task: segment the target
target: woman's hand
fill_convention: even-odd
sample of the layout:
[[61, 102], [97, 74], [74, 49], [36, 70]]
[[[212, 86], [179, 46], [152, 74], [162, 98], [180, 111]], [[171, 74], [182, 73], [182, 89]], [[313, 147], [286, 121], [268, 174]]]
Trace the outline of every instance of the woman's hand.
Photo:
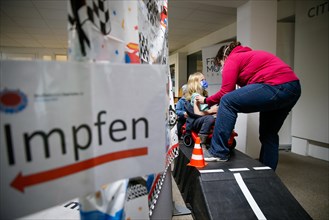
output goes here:
[[203, 104], [204, 104], [204, 100], [206, 98], [200, 95], [199, 96], [195, 96], [197, 97], [195, 98], [198, 103]]

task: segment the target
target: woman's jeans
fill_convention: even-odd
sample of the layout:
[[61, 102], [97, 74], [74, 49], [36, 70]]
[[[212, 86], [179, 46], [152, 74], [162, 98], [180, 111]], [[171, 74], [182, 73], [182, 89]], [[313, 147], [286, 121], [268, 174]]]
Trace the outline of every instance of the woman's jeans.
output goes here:
[[275, 170], [277, 166], [278, 160], [279, 137], [278, 133], [284, 121], [291, 110], [298, 100], [301, 94], [301, 89], [299, 81], [295, 81], [274, 86], [263, 84], [250, 84], [229, 93], [223, 96], [220, 102], [211, 143], [211, 147], [208, 151], [213, 155], [222, 158], [228, 158], [229, 154], [228, 141], [237, 119], [237, 113], [245, 113], [260, 112], [259, 119], [259, 139], [261, 143], [261, 150], [260, 152], [259, 161]]

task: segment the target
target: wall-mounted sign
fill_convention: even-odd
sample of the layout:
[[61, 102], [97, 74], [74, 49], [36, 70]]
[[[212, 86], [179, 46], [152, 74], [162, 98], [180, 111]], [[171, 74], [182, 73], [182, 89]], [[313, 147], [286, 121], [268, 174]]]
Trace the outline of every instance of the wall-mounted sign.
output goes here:
[[217, 54], [218, 51], [223, 44], [219, 44], [204, 48], [202, 50], [203, 69], [203, 73], [205, 76], [208, 82], [209, 86], [207, 90], [210, 96], [211, 95], [215, 93], [220, 89], [222, 78], [220, 70], [220, 68], [214, 64], [214, 59]]

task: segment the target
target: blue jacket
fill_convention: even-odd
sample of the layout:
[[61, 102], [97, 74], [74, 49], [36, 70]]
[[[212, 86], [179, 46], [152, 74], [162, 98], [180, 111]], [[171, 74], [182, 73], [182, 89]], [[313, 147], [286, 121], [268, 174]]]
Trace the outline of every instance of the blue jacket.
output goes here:
[[175, 109], [178, 119], [184, 119], [184, 114], [186, 111], [185, 107], [185, 103], [189, 102], [184, 98], [186, 97], [181, 97], [177, 103], [176, 104], [176, 111]]

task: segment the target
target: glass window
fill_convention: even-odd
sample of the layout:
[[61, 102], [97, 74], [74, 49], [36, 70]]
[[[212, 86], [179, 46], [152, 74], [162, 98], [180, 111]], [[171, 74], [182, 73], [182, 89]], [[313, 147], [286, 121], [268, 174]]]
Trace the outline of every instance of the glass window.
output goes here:
[[67, 61], [67, 55], [61, 55], [57, 54], [56, 56], [55, 54], [55, 60], [58, 61]]
[[16, 60], [34, 60], [35, 58], [35, 54], [26, 54], [10, 53], [3, 53], [2, 55], [3, 59]]
[[202, 51], [198, 51], [198, 52], [191, 54], [187, 56], [187, 80], [189, 76], [189, 75], [194, 73], [197, 72], [202, 72], [203, 67], [202, 58]]
[[174, 98], [175, 96], [175, 64], [171, 64], [173, 65], [170, 65], [170, 71], [172, 83], [172, 89]]
[[46, 61], [51, 61], [52, 60], [52, 56], [50, 55], [44, 55], [43, 54], [42, 59]]

